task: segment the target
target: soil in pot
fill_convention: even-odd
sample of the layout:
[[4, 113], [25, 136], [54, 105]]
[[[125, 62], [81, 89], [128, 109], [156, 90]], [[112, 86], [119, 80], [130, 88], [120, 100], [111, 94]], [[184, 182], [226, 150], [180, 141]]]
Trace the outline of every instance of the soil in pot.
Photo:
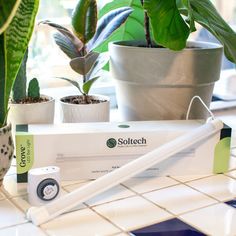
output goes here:
[[66, 103], [73, 104], [96, 104], [105, 102], [108, 100], [102, 99], [97, 99], [96, 97], [92, 96], [71, 96], [63, 98], [62, 97], [61, 101]]
[[49, 99], [45, 97], [36, 98], [36, 99], [31, 97], [27, 97], [25, 98], [20, 100], [16, 102], [12, 100], [11, 103], [14, 104], [27, 104], [36, 103], [40, 103], [49, 101]]

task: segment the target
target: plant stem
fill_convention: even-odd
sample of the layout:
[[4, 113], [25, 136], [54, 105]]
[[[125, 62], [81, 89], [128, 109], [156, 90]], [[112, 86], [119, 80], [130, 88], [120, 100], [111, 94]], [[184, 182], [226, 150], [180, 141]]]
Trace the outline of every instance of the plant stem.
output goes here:
[[[152, 47], [152, 45], [150, 33], [150, 23], [148, 15], [146, 11], [144, 9], [144, 27], [146, 42], [147, 47]], [[144, 0], [140, 0], [143, 7], [144, 1]]]

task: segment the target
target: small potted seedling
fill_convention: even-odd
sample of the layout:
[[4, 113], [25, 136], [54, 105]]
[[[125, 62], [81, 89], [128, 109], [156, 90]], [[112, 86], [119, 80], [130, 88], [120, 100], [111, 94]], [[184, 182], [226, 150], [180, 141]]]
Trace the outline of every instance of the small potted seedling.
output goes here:
[[8, 118], [13, 125], [18, 124], [22, 124], [45, 123], [53, 123], [54, 119], [54, 112], [55, 100], [48, 96], [40, 94], [40, 89], [38, 80], [35, 78], [31, 79], [28, 84], [28, 89], [27, 86], [27, 79], [26, 66], [27, 62], [28, 52], [26, 51], [24, 58], [12, 89], [12, 96], [11, 100], [9, 113]]
[[66, 28], [47, 20], [40, 23], [46, 24], [58, 30], [54, 37], [56, 43], [60, 48], [70, 59], [70, 65], [72, 69], [80, 75], [77, 81], [66, 78], [60, 78], [69, 82], [78, 89], [78, 95], [74, 95], [61, 98], [60, 100], [64, 122], [76, 122], [109, 121], [109, 99], [104, 96], [89, 95], [91, 87], [98, 78], [100, 78], [102, 69], [108, 61], [110, 57], [105, 53], [100, 53], [94, 52], [94, 49], [102, 43], [116, 30], [122, 25], [131, 13], [132, 9], [128, 7], [119, 8], [107, 13], [98, 22], [97, 17], [97, 5], [96, 0], [79, 0], [75, 8], [72, 17], [72, 32]]

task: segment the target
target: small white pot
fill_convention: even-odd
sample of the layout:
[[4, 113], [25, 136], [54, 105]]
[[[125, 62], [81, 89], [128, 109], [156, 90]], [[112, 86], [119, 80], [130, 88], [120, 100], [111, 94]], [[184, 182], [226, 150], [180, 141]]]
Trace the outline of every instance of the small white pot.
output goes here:
[[39, 103], [25, 104], [18, 104], [10, 103], [10, 108], [8, 116], [8, 121], [12, 123], [12, 125], [21, 124], [28, 124], [53, 123], [54, 119], [55, 100], [51, 97], [45, 95], [41, 95], [41, 97], [47, 98], [50, 100], [48, 101]]
[[68, 97], [72, 97], [76, 96], [75, 94], [74, 96], [70, 96], [64, 97], [60, 99], [61, 109], [62, 122], [67, 123], [91, 122], [105, 122], [109, 121], [110, 111], [110, 101], [108, 97], [100, 95], [89, 95], [99, 100], [104, 100], [104, 102], [102, 102], [94, 104], [74, 104], [63, 102], [62, 99], [64, 99]]

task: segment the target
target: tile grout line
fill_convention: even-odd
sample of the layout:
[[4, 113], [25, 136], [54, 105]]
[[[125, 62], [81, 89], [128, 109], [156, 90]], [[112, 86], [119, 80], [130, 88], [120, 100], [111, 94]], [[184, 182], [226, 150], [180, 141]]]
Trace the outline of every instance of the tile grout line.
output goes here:
[[188, 184], [191, 182], [192, 182], [203, 179], [208, 178], [213, 176], [209, 176], [207, 177], [198, 179], [190, 181], [184, 182], [180, 182], [182, 181], [176, 180], [178, 181], [185, 186], [186, 186], [204, 195], [218, 202], [219, 203], [220, 203], [223, 201], [219, 200], [213, 196], [210, 195], [201, 191], [196, 188], [195, 188]]
[[111, 224], [116, 228], [120, 230], [119, 234], [120, 233], [125, 233], [125, 231], [118, 225], [112, 221], [108, 218], [103, 215], [95, 210], [93, 206], [90, 207], [87, 203], [83, 203], [87, 206], [87, 208], [91, 210], [98, 215], [103, 219], [110, 223]]
[[[176, 215], [165, 208], [161, 206], [159, 206], [159, 205], [144, 197], [142, 194], [147, 194], [145, 193], [139, 193], [132, 189], [131, 189], [128, 187], [122, 184], [120, 184], [136, 194], [136, 196], [138, 196], [147, 201], [153, 205], [154, 205], [162, 209], [163, 210], [164, 210], [170, 214], [175, 217]], [[153, 191], [157, 191], [159, 190], [155, 190]], [[176, 186], [175, 184], [174, 186]], [[164, 189], [163, 187], [162, 189]], [[151, 192], [153, 192], [152, 190]], [[148, 191], [147, 193], [149, 193]]]
[[[178, 215], [179, 214], [175, 214], [165, 208], [161, 206], [160, 206], [154, 202], [153, 202], [150, 200], [146, 198], [141, 194], [137, 193], [137, 196], [143, 197], [142, 198], [158, 207], [159, 207], [164, 210], [170, 214], [175, 218], [179, 219], [187, 224], [203, 233], [206, 233], [201, 229], [199, 229], [199, 228], [192, 225], [187, 222], [184, 221], [181, 217], [181, 215], [188, 213], [190, 213], [196, 211], [200, 209], [203, 209], [207, 207], [219, 204], [217, 201], [217, 203], [213, 203], [209, 205], [201, 207], [200, 207], [197, 209], [192, 210], [184, 212]], [[136, 193], [134, 190], [128, 188], [128, 187], [126, 187], [130, 190], [135, 192]], [[125, 231], [125, 233], [130, 233], [127, 231]], [[147, 227], [149, 226], [145, 226], [142, 228]], [[164, 222], [162, 221], [158, 223]], [[174, 186], [176, 186], [175, 184]], [[157, 189], [156, 191], [158, 191]], [[171, 217], [170, 219], [172, 219]]]

